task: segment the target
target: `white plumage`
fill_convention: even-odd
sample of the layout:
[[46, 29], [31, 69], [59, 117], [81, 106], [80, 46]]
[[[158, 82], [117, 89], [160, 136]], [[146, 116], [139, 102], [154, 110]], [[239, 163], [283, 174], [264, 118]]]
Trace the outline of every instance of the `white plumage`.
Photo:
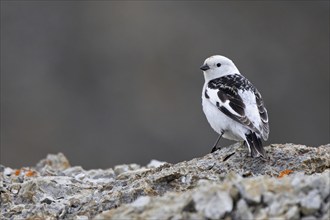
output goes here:
[[205, 81], [202, 94], [202, 100], [203, 110], [210, 125], [220, 135], [211, 152], [217, 150], [217, 144], [222, 135], [226, 139], [238, 141], [245, 141], [250, 153], [254, 157], [259, 155], [265, 157], [265, 153], [261, 141], [261, 136], [264, 140], [268, 139], [269, 132], [268, 115], [261, 96], [257, 89], [241, 74], [233, 62], [224, 56], [216, 55], [206, 59], [204, 63], [200, 68], [203, 70]]

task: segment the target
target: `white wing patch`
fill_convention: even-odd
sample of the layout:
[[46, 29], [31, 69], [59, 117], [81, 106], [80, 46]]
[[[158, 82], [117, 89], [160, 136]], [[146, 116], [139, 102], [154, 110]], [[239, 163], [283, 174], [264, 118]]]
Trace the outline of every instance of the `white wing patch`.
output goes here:
[[210, 98], [209, 97], [210, 102], [218, 108], [223, 107], [227, 109], [230, 113], [239, 117], [242, 116], [238, 113], [229, 105], [230, 101], [231, 100], [227, 100], [224, 102], [221, 101], [218, 95], [219, 90], [218, 89], [214, 89], [206, 88], [208, 94]]

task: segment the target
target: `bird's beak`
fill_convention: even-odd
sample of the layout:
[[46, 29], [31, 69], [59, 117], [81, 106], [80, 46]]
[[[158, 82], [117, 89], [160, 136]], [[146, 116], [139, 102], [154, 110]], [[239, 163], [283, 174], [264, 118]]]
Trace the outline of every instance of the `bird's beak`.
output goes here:
[[199, 68], [204, 71], [208, 70], [209, 69], [211, 68], [206, 64], [203, 65]]

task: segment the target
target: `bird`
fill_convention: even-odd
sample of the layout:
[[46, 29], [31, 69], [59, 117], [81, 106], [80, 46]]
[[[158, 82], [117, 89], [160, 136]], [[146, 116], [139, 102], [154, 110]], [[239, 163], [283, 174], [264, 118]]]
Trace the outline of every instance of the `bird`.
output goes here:
[[239, 141], [248, 147], [249, 153], [252, 157], [261, 157], [266, 158], [266, 153], [263, 147], [261, 138], [266, 141], [269, 135], [269, 122], [268, 113], [261, 95], [257, 89], [248, 79], [243, 76], [235, 65], [231, 59], [221, 55], [213, 55], [205, 60], [203, 64], [200, 68], [203, 72], [205, 81], [202, 92], [202, 105], [203, 111], [210, 125], [219, 135], [211, 151], [211, 153], [219, 149], [217, 146], [219, 141], [222, 137], [230, 140]]

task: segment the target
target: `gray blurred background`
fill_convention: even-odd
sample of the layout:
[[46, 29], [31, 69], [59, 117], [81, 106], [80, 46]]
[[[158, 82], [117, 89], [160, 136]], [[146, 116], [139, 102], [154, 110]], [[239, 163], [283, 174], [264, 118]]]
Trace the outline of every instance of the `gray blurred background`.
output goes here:
[[[266, 144], [288, 142], [313, 146], [329, 143], [329, 1], [264, 1], [209, 2], [139, 1], [1, 1], [1, 163], [7, 166], [17, 167], [34, 165], [49, 153], [63, 152], [69, 159], [72, 165], [80, 165], [86, 168], [105, 168], [124, 163], [147, 164], [152, 158], [173, 163], [209, 154], [217, 135], [209, 126], [201, 108], [201, 91], [204, 79], [199, 67], [208, 56], [216, 54], [222, 54], [232, 59], [241, 71], [259, 90], [263, 96], [270, 115], [270, 139]], [[234, 142], [222, 140], [220, 145], [224, 146]]]

